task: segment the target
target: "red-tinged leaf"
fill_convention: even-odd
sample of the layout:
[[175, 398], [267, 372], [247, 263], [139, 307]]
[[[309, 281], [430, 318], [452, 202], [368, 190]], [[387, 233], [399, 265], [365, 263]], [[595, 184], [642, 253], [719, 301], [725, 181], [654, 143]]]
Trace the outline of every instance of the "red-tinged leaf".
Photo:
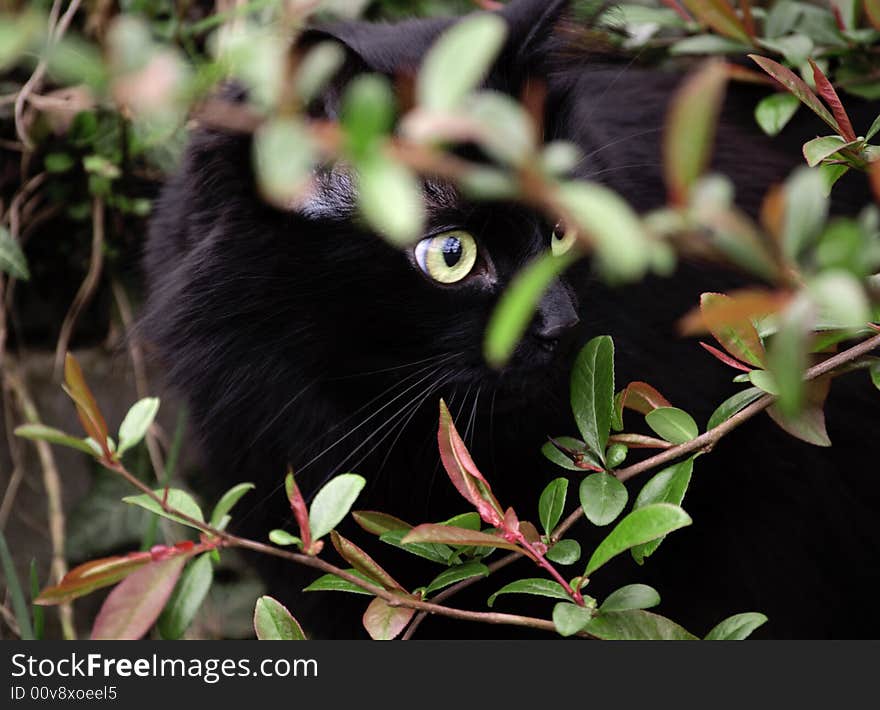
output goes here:
[[731, 4], [726, 0], [683, 0], [685, 7], [701, 22], [710, 27], [723, 36], [749, 44], [751, 36]]
[[751, 321], [777, 312], [786, 306], [790, 300], [790, 294], [783, 292], [773, 292], [761, 289], [743, 289], [719, 298], [723, 294], [701, 294], [701, 305], [693, 309], [680, 320], [678, 326], [682, 335], [695, 335], [711, 332], [715, 328], [720, 328], [730, 324], [737, 324], [743, 321]]
[[187, 555], [178, 555], [163, 560], [151, 563], [134, 572], [116, 586], [106, 599], [94, 622], [90, 638], [94, 640], [139, 640], [154, 624], [171, 595], [187, 559]]
[[58, 585], [44, 589], [34, 601], [35, 604], [46, 606], [65, 603], [96, 590], [114, 584], [152, 561], [151, 552], [137, 552], [126, 555], [103, 558], [84, 563], [69, 571], [61, 580]]
[[663, 161], [666, 185], [672, 203], [679, 206], [685, 205], [692, 186], [700, 176], [708, 163], [713, 143], [718, 115], [723, 99], [728, 74], [722, 61], [710, 61], [704, 68], [689, 77], [675, 93], [667, 118], [663, 146]]
[[301, 539], [303, 543], [303, 548], [307, 553], [312, 551], [312, 543], [308, 510], [306, 503], [296, 483], [292, 471], [288, 471], [285, 480], [285, 488], [288, 499], [299, 529]]
[[757, 55], [750, 54], [749, 57], [754, 61], [766, 72], [808, 107], [837, 132], [841, 130], [837, 122], [806, 83], [790, 70], [771, 59]]
[[363, 618], [363, 625], [373, 640], [392, 640], [401, 633], [415, 613], [414, 609], [402, 606], [392, 606], [377, 596], [366, 609]]
[[751, 8], [751, 0], [740, 0], [740, 6], [743, 16], [742, 18], [744, 27], [750, 39], [754, 39], [756, 35], [756, 29], [754, 19]]
[[353, 543], [340, 535], [335, 531], [331, 531], [331, 541], [338, 553], [357, 570], [368, 577], [380, 586], [388, 590], [395, 590], [405, 591], [401, 585], [363, 550]]
[[720, 344], [734, 357], [757, 367], [763, 366], [766, 354], [763, 344], [757, 331], [751, 321], [752, 318], [772, 313], [779, 309], [779, 298], [774, 294], [767, 294], [756, 292], [746, 292], [734, 297], [716, 293], [705, 293], [701, 295], [700, 309], [705, 325]]
[[536, 527], [531, 523], [527, 521], [519, 522], [519, 531], [527, 542], [534, 543], [540, 542], [541, 536]]
[[74, 400], [78, 417], [86, 433], [100, 445], [108, 459], [111, 455], [107, 443], [108, 429], [94, 396], [87, 384], [80, 366], [72, 354], [66, 353], [64, 370], [66, 390], [69, 395]]
[[700, 341], [700, 345], [719, 360], [725, 364], [736, 369], [746, 372], [750, 372], [751, 368], [744, 364], [736, 360], [725, 353], [710, 345], [704, 342]]
[[611, 437], [610, 442], [623, 444], [630, 448], [637, 448], [664, 449], [671, 448], [674, 444], [658, 438], [637, 434], [630, 434], [617, 434]]
[[468, 546], [493, 547], [521, 551], [517, 545], [499, 536], [481, 532], [450, 526], [434, 524], [422, 524], [410, 531], [402, 540], [403, 544], [421, 542], [446, 544], [456, 546]]
[[847, 142], [855, 141], [857, 137], [847, 113], [838, 95], [833, 86], [826, 76], [813, 60], [809, 59], [809, 63], [813, 71], [813, 75], [817, 90], [826, 103], [831, 109], [832, 113], [840, 128], [840, 134]]
[[880, 0], [865, 0], [865, 7], [866, 13], [871, 24], [876, 30], [880, 31]]
[[260, 640], [307, 640], [300, 624], [285, 606], [271, 596], [266, 595], [259, 598], [256, 603], [254, 612], [253, 623], [256, 636]]
[[503, 515], [500, 506], [492, 494], [491, 488], [474, 463], [463, 441], [457, 431], [448, 408], [443, 400], [440, 400], [440, 421], [438, 431], [438, 443], [442, 463], [451, 481], [461, 495], [475, 507], [484, 521], [490, 525], [498, 526], [502, 523]]
[[505, 534], [520, 535], [520, 523], [517, 515], [512, 507], [509, 507], [505, 512], [503, 522], [503, 527]]
[[384, 513], [373, 511], [353, 511], [352, 516], [357, 524], [366, 531], [376, 535], [381, 535], [387, 532], [399, 530], [408, 530], [412, 529], [412, 525], [393, 516]]
[[832, 446], [826, 428], [824, 406], [830, 387], [830, 377], [822, 377], [805, 384], [805, 394], [806, 402], [800, 413], [795, 417], [785, 417], [775, 405], [768, 408], [768, 414], [784, 431], [801, 440], [814, 445], [824, 447]]
[[633, 410], [642, 414], [646, 414], [655, 409], [661, 407], [668, 407], [672, 406], [664, 396], [652, 386], [644, 382], [637, 381], [631, 383], [625, 388], [621, 397], [621, 408], [628, 408]]

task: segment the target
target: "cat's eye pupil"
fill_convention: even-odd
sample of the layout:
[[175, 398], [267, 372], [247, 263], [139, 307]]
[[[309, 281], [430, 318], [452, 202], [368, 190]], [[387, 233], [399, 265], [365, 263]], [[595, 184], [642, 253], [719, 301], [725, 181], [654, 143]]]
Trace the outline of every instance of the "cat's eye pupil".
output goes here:
[[452, 267], [460, 261], [462, 254], [462, 246], [460, 240], [455, 237], [448, 237], [444, 243], [442, 249], [444, 261], [448, 267]]
[[558, 222], [555, 226], [553, 230], [553, 238], [559, 240], [564, 239], [567, 231], [562, 223]]

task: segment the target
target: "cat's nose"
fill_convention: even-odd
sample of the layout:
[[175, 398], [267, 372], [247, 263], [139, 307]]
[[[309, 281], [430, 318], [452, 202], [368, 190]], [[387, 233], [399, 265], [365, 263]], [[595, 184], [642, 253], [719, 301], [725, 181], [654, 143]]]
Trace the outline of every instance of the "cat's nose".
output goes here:
[[530, 329], [531, 334], [540, 341], [546, 344], [554, 345], [566, 333], [579, 323], [576, 307], [572, 294], [561, 282], [556, 281], [548, 288], [539, 304]]

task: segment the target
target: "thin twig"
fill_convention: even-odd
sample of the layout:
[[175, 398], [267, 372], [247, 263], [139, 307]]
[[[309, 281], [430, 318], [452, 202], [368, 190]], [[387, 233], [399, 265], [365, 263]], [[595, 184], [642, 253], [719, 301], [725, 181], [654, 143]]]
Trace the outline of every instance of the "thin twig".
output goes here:
[[[28, 150], [32, 150], [34, 146], [24, 125], [24, 105], [30, 94], [38, 89], [42, 82], [48, 67], [48, 57], [44, 55], [40, 60], [31, 76], [18, 93], [15, 99], [14, 110], [14, 121], [18, 137]], [[63, 16], [56, 22], [60, 8], [60, 0], [55, 0], [50, 13], [49, 32], [49, 44], [46, 49], [47, 53], [52, 51], [55, 44], [63, 37], [70, 25], [81, 3], [81, 0], [72, 0]]]
[[[121, 475], [127, 482], [147, 496], [167, 513], [172, 514], [204, 533], [222, 540], [225, 546], [242, 548], [288, 560], [339, 577], [384, 600], [389, 606], [410, 608], [422, 612], [441, 615], [455, 619], [500, 625], [513, 625], [537, 629], [555, 633], [555, 627], [552, 621], [532, 617], [492, 612], [477, 612], [447, 607], [431, 602], [427, 602], [386, 590], [317, 557], [293, 552], [228, 533], [213, 527], [176, 509], [127, 470], [121, 462], [101, 460], [100, 464]], [[582, 631], [581, 636], [588, 638], [594, 637]]]
[[99, 285], [103, 266], [104, 226], [104, 218], [105, 212], [103, 200], [96, 196], [93, 201], [92, 219], [93, 223], [91, 252], [89, 268], [83, 281], [63, 321], [55, 351], [54, 372], [56, 380], [60, 380], [62, 375], [65, 355], [77, 320], [82, 311], [91, 301]]
[[[51, 448], [47, 442], [36, 440], [35, 444], [42, 468], [44, 489], [46, 494], [49, 532], [52, 550], [51, 570], [54, 576], [59, 582], [68, 573], [65, 555], [65, 519], [62, 501], [62, 489], [61, 478]], [[26, 421], [30, 423], [40, 423], [39, 414], [32, 398], [22, 378], [8, 367], [4, 373], [4, 383], [16, 394]], [[64, 639], [73, 640], [76, 636], [71, 603], [59, 605], [59, 613]]]
[[[735, 428], [771, 405], [775, 400], [774, 396], [768, 395], [756, 401], [721, 424], [695, 439], [678, 446], [674, 446], [658, 454], [626, 468], [617, 470], [614, 474], [622, 481], [698, 450], [711, 448], [720, 439]], [[871, 338], [810, 368], [805, 374], [805, 380], [809, 381], [831, 372], [860, 358], [880, 346], [880, 335]], [[584, 514], [579, 506], [574, 512], [553, 531], [550, 537], [551, 543], [559, 541], [563, 536]], [[464, 589], [475, 583], [479, 578], [473, 577], [451, 586], [435, 597], [436, 602], [444, 601]], [[490, 573], [508, 565], [522, 557], [519, 553], [513, 552], [489, 566]], [[402, 639], [409, 640], [423, 620], [426, 614], [420, 614], [413, 619]]]
[[[671, 448], [628, 467], [615, 471], [614, 475], [622, 482], [647, 471], [695, 452], [709, 450], [725, 435], [773, 404], [777, 398], [772, 395], [766, 395], [738, 412], [725, 421], [701, 435], [683, 444]], [[804, 377], [805, 381], [811, 381], [859, 358], [880, 347], [880, 335], [876, 335], [821, 362], [807, 370]], [[553, 532], [550, 540], [557, 541], [582, 517], [582, 511], [579, 507], [569, 515]]]

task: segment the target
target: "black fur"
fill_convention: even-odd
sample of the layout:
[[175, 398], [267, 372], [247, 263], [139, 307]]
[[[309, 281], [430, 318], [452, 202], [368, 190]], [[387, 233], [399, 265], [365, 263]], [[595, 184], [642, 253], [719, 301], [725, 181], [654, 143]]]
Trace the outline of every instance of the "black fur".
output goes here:
[[[444, 396], [501, 502], [534, 520], [538, 492], [560, 472], [537, 452], [548, 434], [575, 434], [567, 399], [568, 371], [574, 349], [596, 334], [612, 334], [617, 348], [618, 382], [646, 379], [704, 424], [715, 405], [734, 390], [728, 370], [674, 332], [674, 321], [696, 303], [700, 292], [724, 290], [738, 283], [738, 276], [685, 263], [671, 280], [651, 278], [633, 287], [613, 290], [591, 277], [588, 263], [577, 266], [548, 293], [511, 366], [498, 375], [483, 366], [481, 336], [498, 295], [523, 263], [548, 246], [552, 226], [522, 206], [465, 202], [448, 184], [426, 183], [431, 228], [462, 227], [472, 232], [490, 257], [498, 281], [448, 289], [428, 282], [405, 255], [363, 230], [353, 218], [350, 182], [345, 174], [325, 173], [320, 194], [298, 213], [271, 209], [255, 195], [248, 136], [203, 130], [194, 135], [182, 169], [165, 188], [154, 220], [145, 263], [150, 292], [142, 325], [167, 370], [169, 383], [187, 396], [210, 474], [223, 484], [255, 479], [260, 500], [232, 525], [259, 538], [289, 518], [280, 484], [288, 461], [309, 493], [334, 474], [355, 469], [370, 482], [357, 507], [383, 510], [415, 523], [442, 519], [467, 508], [439, 469], [436, 448], [437, 401]], [[876, 524], [880, 487], [869, 455], [880, 412], [880, 400], [856, 374], [835, 383], [827, 414], [833, 449], [819, 449], [793, 440], [763, 416], [731, 435], [698, 463], [685, 506], [695, 521], [691, 528], [672, 535], [642, 569], [622, 558], [592, 580], [588, 593], [605, 594], [619, 584], [641, 580], [656, 585], [664, 601], [659, 610], [700, 634], [729, 613], [757, 609], [771, 616], [764, 635], [776, 637], [871, 637], [880, 632], [874, 592], [880, 583], [880, 535]], [[578, 173], [612, 186], [641, 210], [663, 204], [659, 141], [666, 105], [681, 75], [611, 63], [556, 61], [551, 27], [564, 4], [519, 0], [504, 11], [512, 27], [510, 41], [488, 84], [517, 94], [532, 74], [548, 80], [546, 137], [577, 141], [587, 156]], [[800, 163], [799, 146], [812, 127], [800, 121], [779, 140], [764, 139], [750, 118], [759, 90], [732, 86], [719, 131], [714, 167], [736, 181], [739, 203], [754, 215], [765, 190]], [[349, 67], [393, 73], [415, 69], [424, 50], [449, 21], [429, 20], [398, 27], [352, 24], [319, 30], [344, 42], [351, 53]], [[318, 636], [357, 636], [364, 599], [325, 594], [307, 601], [294, 594], [310, 576], [271, 564], [271, 593], [286, 599]], [[430, 574], [404, 554], [383, 546], [376, 554], [408, 584], [425, 584]], [[862, 181], [838, 187], [838, 209], [852, 212], [869, 200]], [[425, 626], [425, 634], [498, 636], [496, 627]], [[576, 307], [581, 321], [559, 343], [557, 329], [571, 324], [571, 309]], [[501, 583], [491, 580], [482, 587], [478, 603]], [[533, 575], [522, 563], [516, 576]]]

